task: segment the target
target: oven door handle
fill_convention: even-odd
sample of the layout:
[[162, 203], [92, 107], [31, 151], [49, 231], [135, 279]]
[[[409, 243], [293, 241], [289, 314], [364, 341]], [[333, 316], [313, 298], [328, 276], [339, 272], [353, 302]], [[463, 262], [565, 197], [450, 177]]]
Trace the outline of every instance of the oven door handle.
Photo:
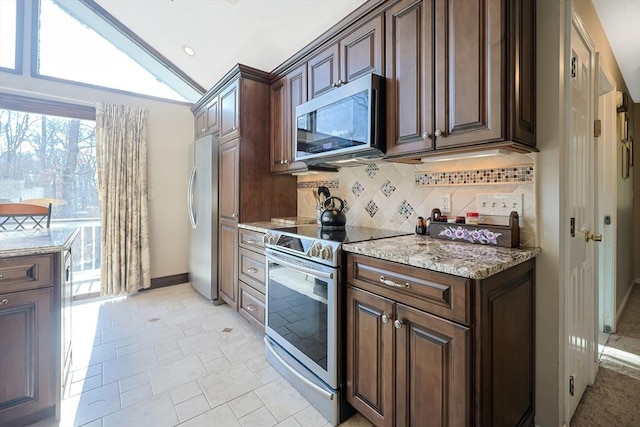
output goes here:
[[266, 257], [268, 261], [271, 261], [292, 269], [297, 270], [314, 277], [329, 279], [333, 279], [333, 273], [329, 273], [321, 271], [315, 270], [302, 266], [291, 263], [281, 258], [276, 258], [272, 256], [268, 253], [266, 253]]
[[335, 394], [328, 391], [314, 383], [310, 380], [291, 367], [277, 352], [277, 351], [269, 341], [265, 338], [264, 343], [269, 349], [272, 355], [277, 359], [280, 364], [292, 374], [312, 388], [323, 395], [326, 399], [330, 400], [334, 400]]

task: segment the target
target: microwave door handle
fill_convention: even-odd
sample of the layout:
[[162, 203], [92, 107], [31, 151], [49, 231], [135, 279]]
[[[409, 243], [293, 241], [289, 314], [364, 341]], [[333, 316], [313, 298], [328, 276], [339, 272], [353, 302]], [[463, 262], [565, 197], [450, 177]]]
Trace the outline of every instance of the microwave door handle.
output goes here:
[[267, 252], [266, 257], [268, 261], [272, 261], [289, 268], [300, 271], [310, 276], [325, 279], [333, 279], [333, 273], [329, 273], [315, 270], [302, 266], [291, 263], [279, 258], [275, 258], [271, 256]]

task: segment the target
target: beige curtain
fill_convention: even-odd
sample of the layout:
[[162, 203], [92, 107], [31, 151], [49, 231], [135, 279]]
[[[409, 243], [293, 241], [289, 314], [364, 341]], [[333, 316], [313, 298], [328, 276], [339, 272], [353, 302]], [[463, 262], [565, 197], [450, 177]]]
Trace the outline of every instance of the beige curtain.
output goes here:
[[131, 293], [143, 288], [150, 288], [149, 226], [147, 198], [147, 110], [131, 108], [119, 105], [98, 104], [96, 111], [97, 168], [102, 226], [102, 244], [101, 295], [113, 295]]

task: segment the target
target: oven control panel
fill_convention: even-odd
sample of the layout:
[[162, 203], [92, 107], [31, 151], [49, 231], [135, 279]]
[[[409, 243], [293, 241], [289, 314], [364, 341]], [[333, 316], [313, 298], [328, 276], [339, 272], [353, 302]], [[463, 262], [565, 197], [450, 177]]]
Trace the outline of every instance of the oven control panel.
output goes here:
[[275, 230], [271, 230], [264, 234], [263, 240], [266, 246], [299, 256], [307, 259], [319, 262], [323, 264], [334, 266], [338, 266], [339, 262], [338, 256], [341, 243], [332, 241], [282, 232]]

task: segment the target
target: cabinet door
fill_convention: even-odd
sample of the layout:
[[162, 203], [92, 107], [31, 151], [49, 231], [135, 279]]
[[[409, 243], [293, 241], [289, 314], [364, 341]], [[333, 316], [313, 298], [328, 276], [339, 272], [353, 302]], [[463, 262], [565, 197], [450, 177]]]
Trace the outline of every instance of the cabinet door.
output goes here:
[[286, 120], [286, 143], [290, 153], [288, 169], [290, 171], [306, 169], [306, 165], [302, 162], [295, 162], [295, 155], [296, 151], [295, 140], [295, 135], [297, 131], [297, 124], [295, 112], [295, 108], [308, 100], [307, 92], [308, 88], [307, 71], [307, 64], [304, 64], [287, 74], [287, 90], [286, 109], [287, 113]]
[[419, 425], [434, 426], [469, 426], [471, 418], [470, 394], [471, 386], [470, 368], [471, 362], [471, 335], [468, 329], [453, 323], [398, 303], [396, 307], [396, 319], [394, 326], [396, 333], [396, 425], [401, 426]]
[[338, 51], [338, 45], [335, 44], [312, 58], [307, 62], [309, 77], [308, 98], [311, 99], [329, 91], [339, 84]]
[[281, 172], [287, 169], [285, 162], [288, 156], [288, 148], [287, 127], [286, 118], [287, 114], [286, 105], [287, 94], [286, 93], [287, 83], [287, 78], [283, 77], [271, 85], [270, 94], [270, 172]]
[[54, 406], [54, 373], [60, 373], [53, 365], [59, 360], [54, 354], [54, 349], [59, 348], [54, 342], [54, 322], [52, 309], [53, 297], [53, 287], [33, 290], [4, 294], [0, 294], [0, 329], [2, 336], [0, 363], [0, 425], [5, 425], [14, 420]]
[[220, 119], [219, 125], [220, 135], [220, 142], [223, 143], [238, 137], [240, 132], [239, 101], [239, 81], [235, 81], [230, 84], [221, 92], [219, 97]]
[[383, 15], [381, 14], [358, 28], [339, 42], [340, 56], [340, 66], [341, 68], [340, 79], [346, 83], [372, 72], [379, 75], [384, 75], [383, 57], [384, 53], [383, 40]]
[[486, 142], [497, 141], [503, 139], [503, 98], [507, 95], [502, 89], [506, 75], [505, 71], [504, 54], [506, 35], [502, 17], [502, 0], [489, 0], [481, 2], [471, 2], [464, 0], [437, 0], [436, 22], [443, 25], [436, 25], [436, 128], [442, 136], [436, 136], [436, 149]]
[[434, 110], [433, 75], [434, 54], [433, 42], [434, 22], [434, 0], [402, 0], [386, 12], [386, 35], [385, 42], [387, 94], [387, 156], [394, 156], [412, 153], [419, 153], [433, 149]]
[[393, 405], [393, 333], [394, 329], [391, 322], [394, 304], [391, 300], [348, 286], [347, 291], [347, 337], [346, 400], [357, 410], [377, 426], [393, 426], [393, 418], [394, 414]]
[[220, 297], [230, 306], [237, 310], [238, 280], [238, 266], [237, 262], [238, 258], [237, 248], [238, 240], [237, 222], [221, 219], [219, 227], [219, 289]]
[[509, 66], [510, 86], [510, 104], [507, 108], [511, 114], [511, 140], [534, 146], [536, 145], [535, 130], [536, 102], [536, 64], [535, 60], [536, 44], [535, 30], [536, 26], [536, 0], [520, 0], [510, 2], [511, 8], [511, 15], [509, 20], [510, 30], [510, 42], [509, 51], [511, 55]]
[[201, 108], [203, 109], [198, 110], [194, 113], [195, 115], [195, 131], [196, 139], [206, 134], [207, 130], [207, 125], [206, 108]]
[[236, 139], [221, 145], [219, 161], [220, 168], [219, 173], [219, 215], [221, 219], [225, 219], [229, 221], [238, 221], [239, 217], [239, 140]]
[[307, 67], [305, 63], [274, 83], [271, 88], [271, 172], [292, 172], [306, 169], [306, 165], [301, 162], [295, 162], [295, 136], [296, 128], [295, 107], [307, 101]]
[[218, 102], [218, 97], [216, 96], [206, 107], [207, 134], [215, 134], [218, 130], [219, 115]]

